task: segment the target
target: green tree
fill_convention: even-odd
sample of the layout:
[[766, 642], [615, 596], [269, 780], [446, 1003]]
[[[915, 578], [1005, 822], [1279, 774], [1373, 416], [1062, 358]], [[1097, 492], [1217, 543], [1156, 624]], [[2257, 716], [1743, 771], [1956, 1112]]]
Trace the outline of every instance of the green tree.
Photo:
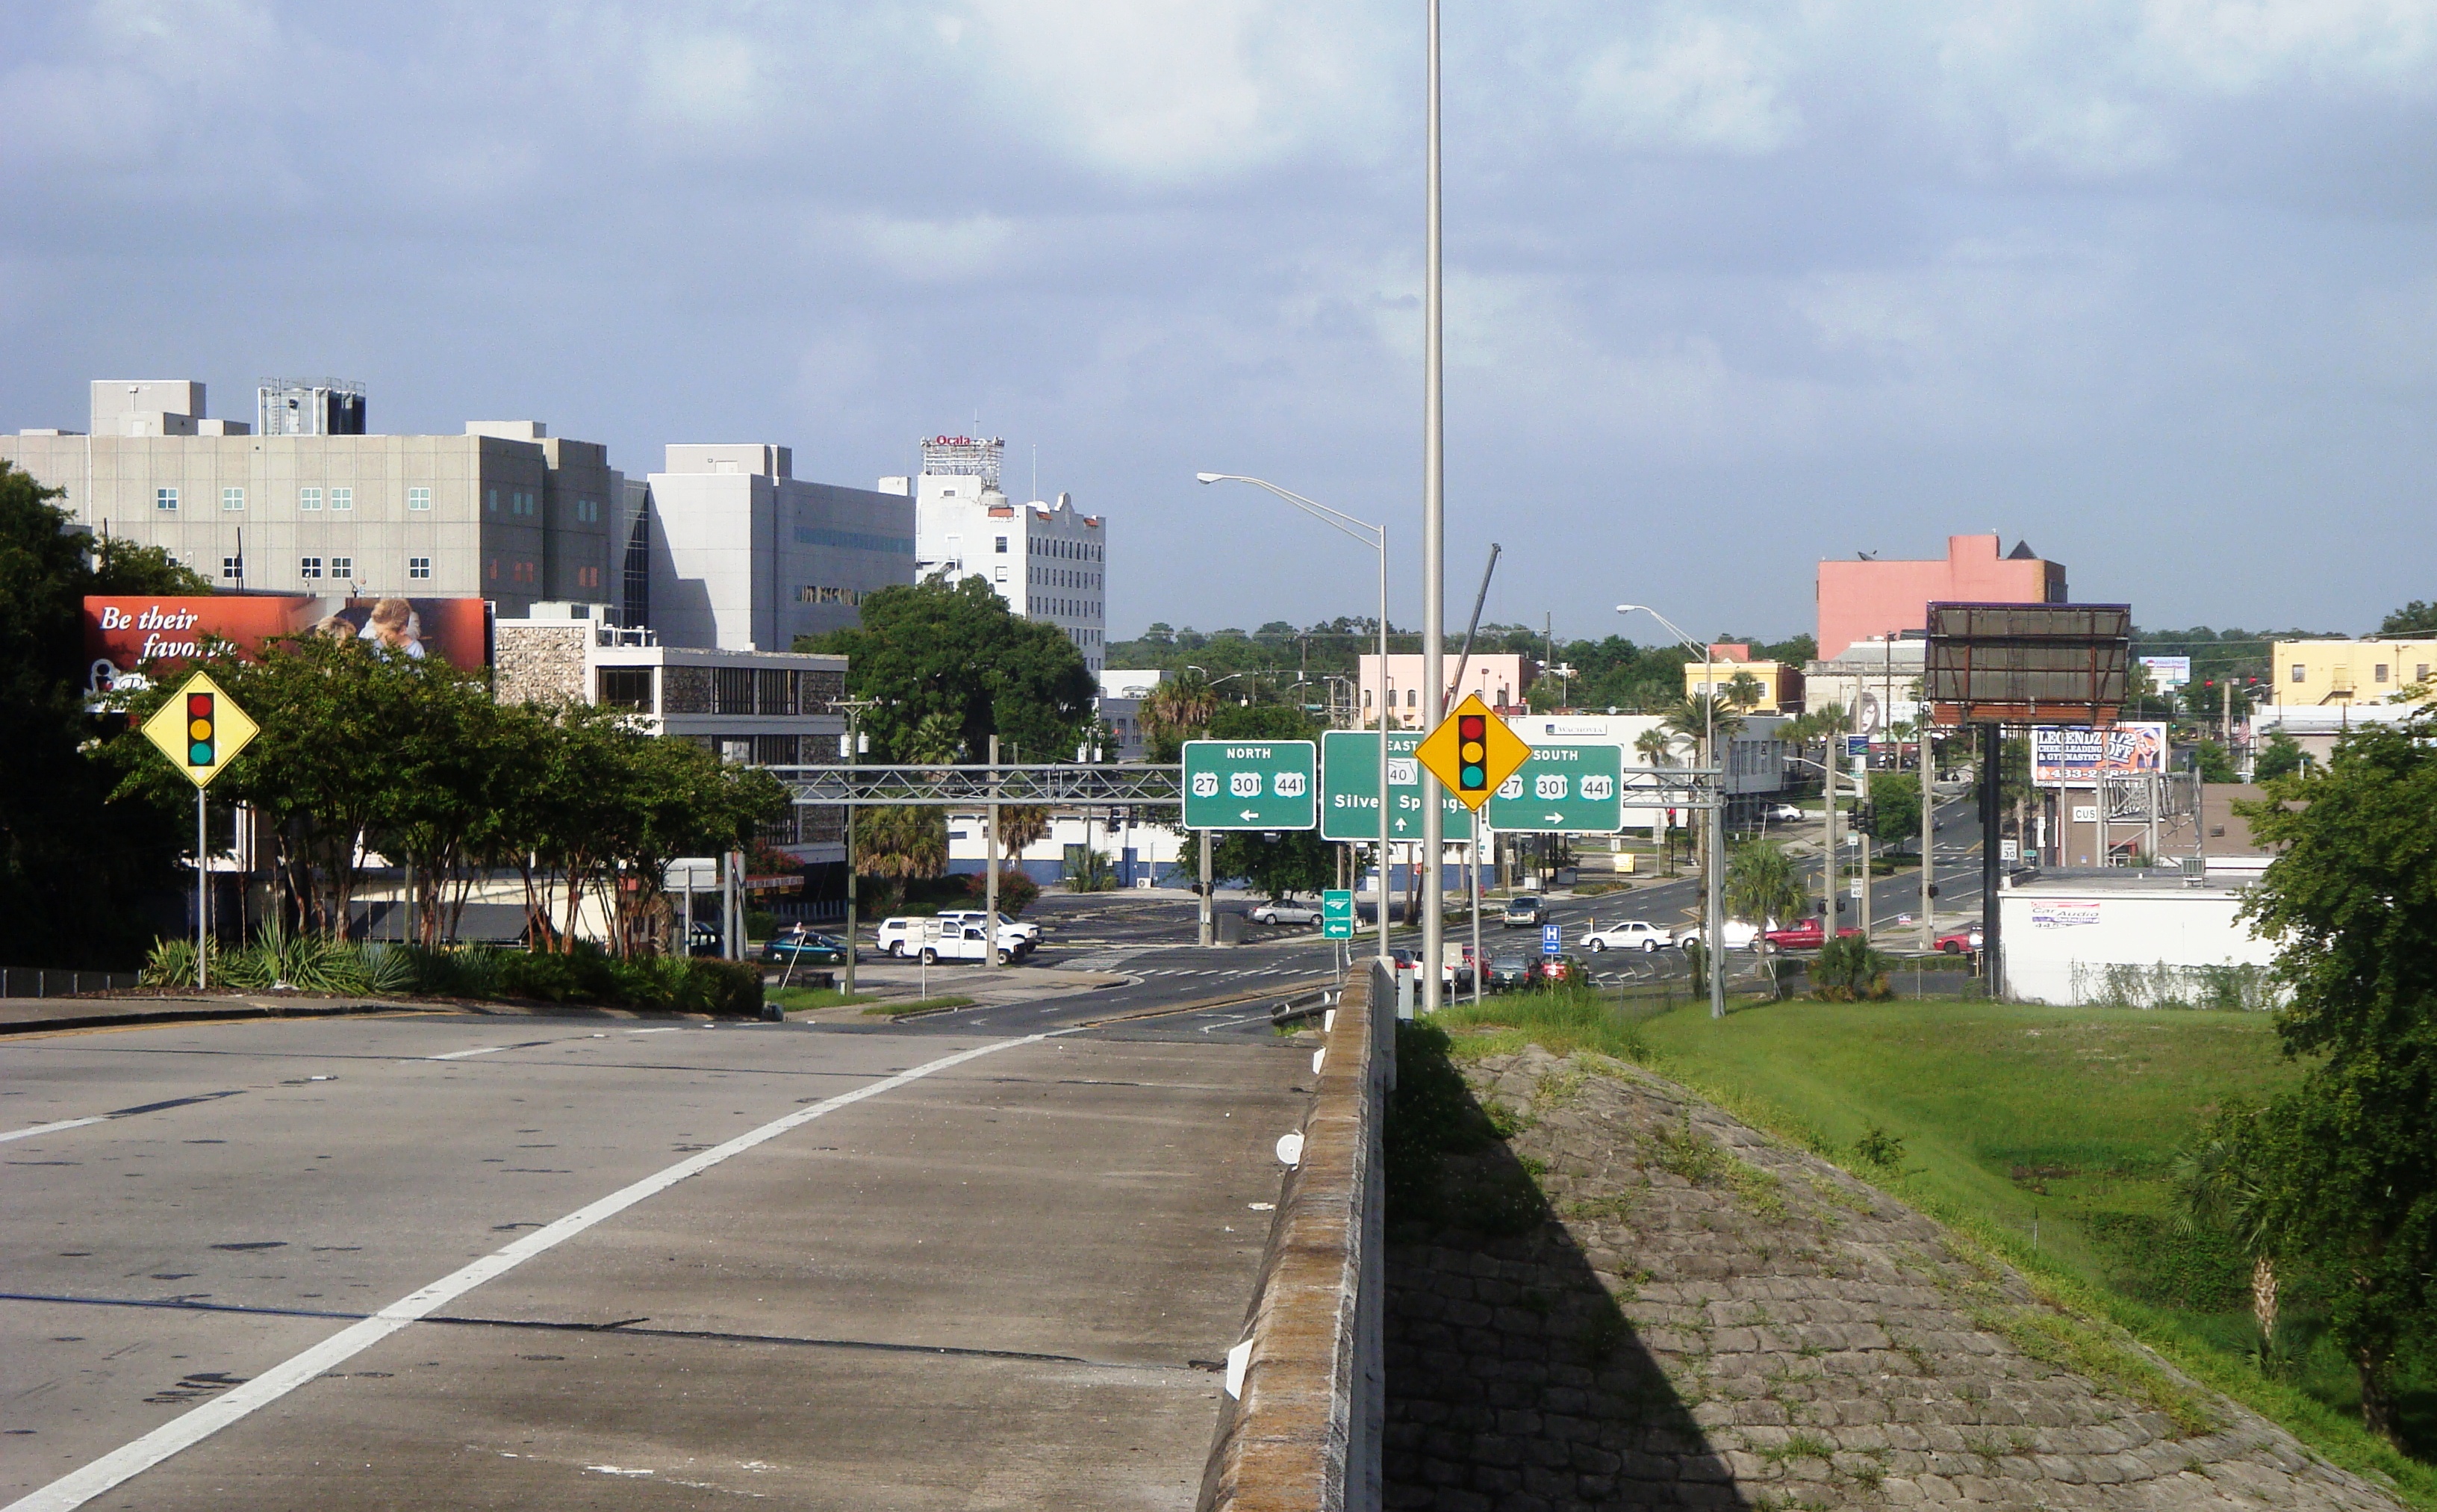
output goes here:
[[194, 799], [191, 786], [114, 796], [120, 776], [111, 762], [94, 759], [94, 746], [108, 722], [86, 715], [82, 601], [87, 595], [153, 593], [206, 594], [210, 586], [152, 547], [110, 538], [97, 542], [73, 529], [73, 517], [52, 501], [61, 495], [0, 461], [0, 714], [9, 737], [0, 743], [0, 958], [11, 964], [101, 965], [139, 960], [150, 941], [140, 908], [146, 896], [177, 891], [180, 857], [191, 841]]
[[2380, 636], [2437, 635], [2437, 603], [2414, 600], [2387, 614], [2380, 624], [2376, 633]]
[[1874, 812], [1874, 839], [1894, 848], [1901, 848], [1905, 842], [1918, 840], [1920, 835], [1920, 788], [1918, 777], [1910, 772], [1873, 772], [1870, 784], [1870, 802]]
[[2262, 784], [2297, 774], [2308, 764], [2308, 757], [2297, 741], [2280, 728], [2274, 728], [2268, 732], [2253, 759], [2253, 782]]
[[2202, 783], [2233, 783], [2239, 782], [2239, 775], [2229, 752], [2217, 741], [2202, 738], [2194, 746], [2195, 768]]
[[1810, 899], [1792, 860], [1778, 843], [1762, 841], [1743, 845], [1733, 854], [1722, 883], [1724, 905], [1732, 917], [1764, 926], [1773, 923], [1790, 923], [1808, 914]]
[[1187, 670], [1165, 677], [1144, 700], [1139, 711], [1148, 756], [1155, 763], [1172, 763], [1181, 759], [1182, 745], [1188, 739], [1199, 738], [1220, 705], [1214, 688], [1199, 674]]
[[905, 761], [913, 732], [928, 719], [942, 718], [955, 737], [952, 758], [974, 759], [993, 733], [1026, 761], [1068, 761], [1090, 730], [1096, 684], [1078, 651], [1060, 629], [1015, 615], [987, 582], [975, 576], [952, 584], [936, 577], [916, 586], [885, 588], [865, 599], [861, 626], [797, 639], [796, 649], [849, 656], [849, 687], [854, 696], [876, 701], [862, 720], [880, 760]]
[[2262, 844], [2280, 853], [2244, 905], [2245, 917], [2278, 947], [2274, 972], [2291, 995], [2274, 1021], [2286, 1053], [2308, 1066], [2301, 1083], [2266, 1106], [2248, 1131], [2247, 1161], [2260, 1172], [2259, 1223], [2331, 1276], [2328, 1329], [2356, 1367], [2365, 1427], [2393, 1442], [2397, 1437], [2393, 1369], [2398, 1348], [2437, 1329], [2431, 1276], [2437, 1274], [2437, 849], [2428, 817], [2437, 811], [2437, 719], [2425, 715], [2404, 724], [2357, 727], [2341, 739], [2325, 769], [2281, 776], [2267, 783], [2266, 800], [2238, 807]]

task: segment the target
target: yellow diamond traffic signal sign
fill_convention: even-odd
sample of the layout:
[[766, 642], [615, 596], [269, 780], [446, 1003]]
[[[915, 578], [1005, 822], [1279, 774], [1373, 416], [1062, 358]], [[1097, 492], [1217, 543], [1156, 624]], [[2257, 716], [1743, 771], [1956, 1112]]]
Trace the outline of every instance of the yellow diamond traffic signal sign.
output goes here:
[[174, 767], [201, 788], [206, 787], [258, 731], [258, 727], [206, 674], [197, 673], [142, 728], [142, 733], [167, 756]]
[[1469, 695], [1422, 742], [1414, 754], [1465, 807], [1478, 811], [1497, 788], [1531, 757], [1531, 748], [1476, 694]]

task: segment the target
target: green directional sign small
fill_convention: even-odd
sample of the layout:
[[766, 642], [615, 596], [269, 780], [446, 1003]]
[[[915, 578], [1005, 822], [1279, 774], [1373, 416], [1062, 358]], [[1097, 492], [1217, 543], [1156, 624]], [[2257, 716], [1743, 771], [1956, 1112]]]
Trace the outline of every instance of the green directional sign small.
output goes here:
[[1505, 833], [1614, 834], [1622, 828], [1622, 748], [1613, 744], [1545, 745], [1534, 745], [1531, 757], [1494, 792], [1485, 808], [1491, 829]]
[[1199, 740], [1183, 744], [1183, 823], [1187, 828], [1218, 831], [1289, 831], [1313, 829], [1318, 821], [1317, 748], [1311, 740]]
[[1326, 889], [1322, 894], [1322, 926], [1324, 939], [1345, 940], [1353, 938], [1355, 931], [1354, 893], [1346, 889]]
[[[1379, 839], [1378, 767], [1380, 736], [1375, 731], [1326, 731], [1323, 736], [1321, 832], [1323, 839], [1360, 843]], [[1417, 842], [1422, 836], [1422, 767], [1415, 754], [1425, 731], [1389, 732], [1390, 840]], [[1474, 835], [1472, 811], [1443, 790], [1444, 837], [1450, 842], [1468, 842]]]

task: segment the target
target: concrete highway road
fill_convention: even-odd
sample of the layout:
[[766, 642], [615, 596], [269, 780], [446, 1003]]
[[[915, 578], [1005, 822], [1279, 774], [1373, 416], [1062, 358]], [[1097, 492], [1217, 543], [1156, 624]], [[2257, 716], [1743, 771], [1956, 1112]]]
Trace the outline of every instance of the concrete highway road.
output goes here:
[[1213, 1432], [1223, 1352], [1236, 1340], [1281, 1178], [1271, 1145], [1303, 1118], [1309, 1056], [1223, 1012], [1074, 1031], [1108, 996], [1087, 993], [1002, 1026], [967, 1014], [881, 1029], [443, 1015], [194, 1024], [0, 1041], [0, 1503], [15, 1508], [728, 1506], [743, 1499], [836, 1508], [1189, 1507]]

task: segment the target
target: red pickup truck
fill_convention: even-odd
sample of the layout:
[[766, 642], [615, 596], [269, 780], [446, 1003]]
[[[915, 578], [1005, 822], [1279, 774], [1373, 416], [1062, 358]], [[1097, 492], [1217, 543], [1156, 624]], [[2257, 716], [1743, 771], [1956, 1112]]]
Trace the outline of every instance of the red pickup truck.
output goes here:
[[[1824, 929], [1820, 919], [1815, 916], [1789, 927], [1766, 931], [1763, 937], [1768, 943], [1779, 948], [1790, 950], [1819, 949], [1824, 943]], [[1836, 931], [1840, 938], [1858, 936], [1861, 932], [1857, 926], [1843, 926]]]

